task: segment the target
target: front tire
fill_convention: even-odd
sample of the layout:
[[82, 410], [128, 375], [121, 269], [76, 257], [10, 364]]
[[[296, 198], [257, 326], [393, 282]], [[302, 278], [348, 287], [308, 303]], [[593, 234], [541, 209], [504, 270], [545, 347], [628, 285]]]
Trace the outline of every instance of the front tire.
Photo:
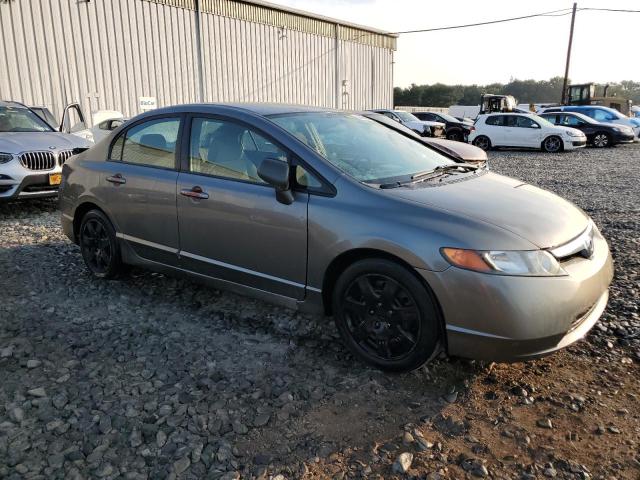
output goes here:
[[124, 269], [121, 258], [121, 253], [114, 229], [111, 223], [104, 213], [98, 210], [91, 210], [85, 214], [80, 225], [79, 236], [79, 243], [82, 255], [85, 263], [90, 272], [97, 278], [110, 279], [117, 277]]
[[542, 143], [542, 148], [545, 152], [552, 153], [557, 153], [561, 151], [563, 146], [561, 138], [557, 136], [553, 135], [546, 138]]
[[440, 350], [441, 318], [434, 296], [413, 273], [396, 263], [383, 259], [366, 259], [357, 262], [347, 268], [338, 279], [333, 294], [333, 310], [337, 327], [345, 343], [355, 355], [366, 362], [383, 370], [401, 372], [416, 369], [434, 357]]
[[473, 140], [473, 145], [485, 151], [487, 151], [491, 149], [491, 143], [490, 139], [486, 136], [484, 135], [480, 135]]
[[593, 140], [593, 146], [597, 148], [604, 148], [612, 146], [613, 144], [611, 136], [607, 133], [603, 132], [599, 132], [594, 135]]
[[453, 141], [461, 141], [463, 140], [463, 136], [461, 132], [457, 130], [453, 130], [446, 134], [446, 138]]

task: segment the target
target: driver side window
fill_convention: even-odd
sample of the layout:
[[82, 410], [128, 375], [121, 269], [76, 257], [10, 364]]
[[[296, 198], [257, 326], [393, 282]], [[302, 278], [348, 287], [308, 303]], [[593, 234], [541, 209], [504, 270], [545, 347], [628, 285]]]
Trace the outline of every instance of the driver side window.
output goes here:
[[267, 158], [275, 158], [287, 162], [287, 153], [255, 131], [242, 125], [232, 122], [208, 118], [195, 118], [192, 120], [190, 146], [189, 165], [190, 171], [194, 173], [265, 184], [257, 172], [262, 162]]

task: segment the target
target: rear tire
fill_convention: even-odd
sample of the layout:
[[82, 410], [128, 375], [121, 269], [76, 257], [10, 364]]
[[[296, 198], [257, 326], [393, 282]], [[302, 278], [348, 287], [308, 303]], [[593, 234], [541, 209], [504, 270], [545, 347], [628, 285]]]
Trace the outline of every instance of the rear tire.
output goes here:
[[491, 149], [491, 142], [489, 138], [488, 137], [484, 135], [480, 135], [473, 140], [473, 145], [485, 151], [487, 151]]
[[111, 223], [104, 213], [98, 210], [91, 210], [83, 216], [79, 231], [79, 243], [82, 255], [85, 263], [92, 275], [98, 278], [107, 279], [115, 278], [125, 271], [121, 258], [121, 253], [114, 229]]
[[563, 147], [562, 140], [560, 137], [553, 135], [544, 139], [542, 143], [542, 148], [545, 152], [552, 153], [557, 153], [561, 151]]
[[593, 138], [593, 146], [596, 148], [604, 148], [612, 146], [613, 142], [611, 137], [608, 133], [602, 132], [597, 132]]
[[397, 263], [383, 259], [365, 259], [352, 264], [341, 275], [336, 283], [332, 299], [335, 322], [344, 342], [356, 356], [366, 362], [383, 370], [401, 372], [416, 369], [434, 357], [440, 350], [441, 327], [442, 321], [435, 298], [413, 273]]

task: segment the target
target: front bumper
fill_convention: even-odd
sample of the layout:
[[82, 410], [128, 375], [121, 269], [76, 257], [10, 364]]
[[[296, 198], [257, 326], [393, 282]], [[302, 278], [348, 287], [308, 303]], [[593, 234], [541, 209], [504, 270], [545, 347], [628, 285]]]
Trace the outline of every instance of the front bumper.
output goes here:
[[587, 141], [586, 136], [584, 137], [572, 137], [571, 140], [565, 139], [563, 139], [564, 143], [565, 150], [570, 150], [585, 147], [587, 143]]
[[614, 144], [623, 143], [633, 143], [636, 138], [634, 134], [630, 133], [616, 132], [614, 132], [613, 136]]
[[55, 168], [44, 171], [35, 171], [24, 168], [16, 159], [6, 164], [0, 165], [0, 202], [22, 199], [52, 197], [58, 195], [58, 185], [49, 185], [49, 174], [60, 174], [63, 168], [57, 165]]
[[594, 325], [606, 306], [608, 297], [608, 288], [613, 276], [613, 263], [605, 240], [599, 236], [594, 241], [594, 254], [592, 258], [575, 257], [561, 263], [568, 275], [560, 277], [524, 277], [482, 274], [452, 267], [440, 272], [422, 270], [418, 271], [431, 287], [439, 301], [445, 321], [448, 353], [455, 356], [494, 361], [518, 361], [539, 357], [565, 347], [583, 337]]

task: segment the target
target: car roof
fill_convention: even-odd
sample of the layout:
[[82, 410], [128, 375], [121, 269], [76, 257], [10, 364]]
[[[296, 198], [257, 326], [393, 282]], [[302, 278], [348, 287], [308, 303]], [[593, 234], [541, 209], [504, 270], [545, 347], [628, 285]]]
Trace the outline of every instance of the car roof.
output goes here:
[[304, 113], [317, 112], [344, 112], [344, 110], [339, 110], [327, 108], [302, 105], [275, 103], [249, 103], [236, 102], [234, 103], [203, 103], [185, 104], [170, 106], [148, 111], [147, 113], [163, 114], [164, 113], [183, 113], [196, 110], [201, 111], [206, 111], [207, 107], [225, 107], [234, 109], [247, 111], [262, 116], [268, 116], [282, 114]]
[[19, 102], [12, 101], [0, 100], [0, 106], [5, 107], [10, 107], [14, 108], [27, 109], [27, 107], [23, 104]]

